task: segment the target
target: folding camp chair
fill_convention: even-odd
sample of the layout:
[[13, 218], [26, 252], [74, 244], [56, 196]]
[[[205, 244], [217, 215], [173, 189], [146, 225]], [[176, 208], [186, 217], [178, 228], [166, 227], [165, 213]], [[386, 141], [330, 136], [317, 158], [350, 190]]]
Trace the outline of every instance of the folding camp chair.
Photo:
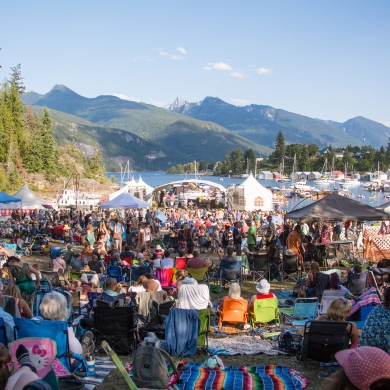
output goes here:
[[241, 286], [242, 288], [242, 261], [238, 261], [234, 262], [226, 261], [222, 259], [220, 265], [219, 274], [218, 272], [219, 282], [220, 286], [222, 286], [224, 281], [229, 283], [234, 282], [238, 282]]
[[374, 287], [381, 301], [385, 300], [384, 299], [384, 297], [382, 293], [379, 288], [373, 272], [372, 271], [368, 271], [367, 276], [367, 281], [370, 288]]
[[300, 352], [298, 358], [305, 361], [309, 359], [321, 362], [331, 362], [335, 361], [335, 355], [337, 352], [348, 348], [351, 337], [351, 332], [347, 329], [351, 326], [349, 322], [328, 321], [309, 321], [305, 323], [302, 347]]
[[198, 339], [197, 340], [197, 349], [198, 349], [202, 352], [207, 353], [208, 347], [208, 335], [210, 328], [210, 310], [208, 309], [203, 309], [198, 311], [200, 322]]
[[265, 299], [256, 299], [254, 303], [253, 312], [250, 313], [250, 317], [251, 325], [254, 329], [256, 323], [266, 324], [272, 321], [276, 321], [276, 323], [280, 324], [278, 309], [278, 298], [267, 298]]
[[175, 262], [175, 268], [179, 270], [182, 269], [186, 269], [187, 267], [187, 262], [185, 257], [176, 257]]
[[163, 238], [163, 246], [164, 248], [168, 248], [169, 247], [170, 239], [170, 234], [168, 233], [164, 235]]
[[313, 320], [317, 317], [318, 313], [318, 307], [319, 301], [316, 297], [314, 298], [297, 298], [294, 304], [293, 313], [291, 316], [287, 314], [284, 314], [285, 322], [290, 324], [294, 326], [304, 326], [308, 320]]
[[326, 247], [325, 250], [325, 256], [323, 257], [324, 263], [325, 268], [327, 269], [328, 266], [339, 265], [339, 261], [337, 257], [337, 255], [336, 248], [330, 247]]
[[0, 344], [2, 344], [7, 347], [8, 343], [5, 324], [4, 321], [4, 320], [1, 316], [0, 318]]
[[60, 287], [60, 281], [59, 276], [57, 271], [40, 271], [42, 279], [47, 280], [50, 282], [52, 287]]
[[321, 272], [316, 274], [316, 294], [319, 299], [321, 299], [324, 291], [330, 289], [330, 284], [329, 275]]
[[298, 259], [297, 255], [290, 256], [286, 255], [283, 255], [283, 257], [281, 275], [282, 282], [287, 281], [285, 280], [291, 279], [295, 281], [296, 282], [298, 282], [300, 270], [299, 269]]
[[77, 287], [75, 292], [68, 292], [71, 294], [72, 298], [72, 302], [73, 310], [72, 315], [74, 320], [74, 318], [76, 312], [78, 316], [81, 316], [81, 312], [82, 308], [80, 296], [81, 296], [82, 289], [79, 287]]
[[71, 364], [70, 359], [74, 357], [78, 360], [82, 361], [81, 357], [74, 354], [69, 350], [68, 327], [67, 322], [63, 321], [33, 320], [14, 317], [15, 326], [14, 331], [15, 339], [30, 337], [47, 338], [54, 340], [57, 346], [57, 356], [68, 371], [70, 370]]
[[342, 290], [325, 290], [323, 293], [319, 310], [319, 314], [322, 315], [322, 314], [326, 314], [328, 309], [330, 305], [334, 300], [342, 298], [343, 300], [345, 297], [345, 292]]
[[[125, 293], [116, 295], [117, 296], [112, 296], [108, 294], [103, 292], [99, 298], [99, 299], [93, 301], [94, 306], [100, 306], [121, 307], [125, 307], [126, 305], [126, 295]], [[105, 303], [102, 306], [101, 303]]]
[[194, 278], [199, 284], [204, 283], [206, 283], [209, 287], [209, 282], [208, 267], [204, 267], [200, 268], [187, 268], [188, 275], [189, 273], [193, 279]]
[[193, 309], [197, 310], [201, 309], [205, 309], [210, 306], [210, 294], [209, 287], [204, 284], [182, 284], [178, 292], [178, 298], [179, 302], [178, 307], [184, 309]]
[[267, 280], [269, 279], [270, 271], [270, 267], [268, 259], [268, 254], [253, 254], [253, 268], [251, 272], [253, 276], [253, 282], [257, 282], [263, 278]]
[[244, 299], [234, 299], [227, 297], [225, 297], [222, 302], [220, 309], [220, 312], [218, 322], [218, 326], [221, 331], [223, 321], [224, 322], [239, 324], [242, 323], [247, 324], [248, 308], [248, 301]]
[[133, 307], [104, 307], [94, 306], [94, 320], [95, 326], [94, 331], [96, 338], [96, 344], [100, 345], [103, 340], [109, 342], [115, 352], [119, 354], [131, 354], [137, 343], [137, 337], [136, 328], [134, 320]]
[[151, 268], [148, 264], [148, 266], [130, 267], [130, 283], [133, 284], [137, 281], [139, 277], [146, 274], [147, 273], [151, 274]]
[[164, 302], [164, 298], [168, 295], [165, 291], [157, 291], [155, 292], [141, 292], [137, 293], [136, 297], [136, 301], [138, 312], [138, 314], [146, 318], [148, 316], [150, 307], [152, 306], [152, 301], [157, 301], [155, 302], [160, 303]]
[[122, 279], [122, 270], [120, 266], [107, 266], [106, 272], [108, 277], [115, 278], [117, 282], [120, 282]]
[[359, 295], [363, 294], [366, 290], [367, 281], [367, 277], [368, 271], [357, 274], [351, 272], [349, 273], [347, 278], [348, 290], [354, 295]]
[[98, 299], [99, 299], [102, 294], [102, 292], [87, 292], [88, 300], [88, 305], [91, 310], [94, 306], [94, 301]]

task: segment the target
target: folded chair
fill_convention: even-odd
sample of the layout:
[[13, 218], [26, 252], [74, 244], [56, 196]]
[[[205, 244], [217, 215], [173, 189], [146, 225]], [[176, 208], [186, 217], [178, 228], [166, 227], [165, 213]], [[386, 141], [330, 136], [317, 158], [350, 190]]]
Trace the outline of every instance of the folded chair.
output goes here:
[[93, 331], [96, 337], [96, 344], [100, 345], [103, 340], [107, 341], [115, 352], [119, 354], [131, 354], [135, 347], [137, 342], [137, 337], [133, 311], [133, 307], [118, 307], [114, 308], [110, 307], [104, 307], [94, 306], [94, 319], [95, 327]]
[[191, 276], [193, 278], [199, 283], [206, 283], [209, 287], [209, 282], [208, 267], [204, 267], [200, 268], [187, 268], [187, 271]]
[[270, 267], [268, 259], [268, 254], [253, 254], [253, 268], [251, 274], [252, 272], [253, 278], [253, 282], [257, 282], [262, 279], [269, 279], [270, 271]]
[[348, 285], [348, 290], [354, 295], [359, 295], [363, 294], [366, 290], [367, 280], [367, 271], [359, 274], [357, 274], [350, 272], [348, 275], [347, 281]]
[[234, 323], [238, 324], [241, 323], [247, 324], [248, 308], [248, 301], [243, 299], [232, 299], [228, 297], [225, 297], [222, 302], [218, 323], [219, 330], [221, 330], [223, 322]]
[[264, 299], [259, 299], [255, 300], [254, 305], [253, 312], [250, 313], [251, 326], [254, 328], [256, 323], [266, 324], [272, 321], [276, 321], [279, 325], [280, 323], [278, 308], [278, 298], [268, 298]]
[[210, 301], [210, 294], [208, 286], [203, 284], [197, 284], [199, 285], [191, 284], [182, 284], [178, 292], [178, 301], [179, 299], [178, 307], [184, 309], [189, 309], [200, 310], [205, 309], [211, 306]]
[[309, 359], [321, 362], [331, 362], [335, 361], [335, 355], [337, 352], [348, 348], [351, 337], [350, 330], [347, 329], [351, 326], [349, 322], [328, 321], [308, 321], [305, 325], [302, 347], [300, 352], [298, 358], [305, 361]]
[[218, 275], [219, 281], [220, 286], [222, 286], [224, 281], [225, 282], [231, 283], [234, 282], [238, 282], [242, 288], [242, 261], [231, 262], [227, 261], [221, 260], [220, 267]]
[[141, 292], [137, 293], [136, 298], [136, 302], [138, 310], [138, 314], [139, 314], [146, 318], [148, 315], [153, 301], [155, 301], [160, 304], [164, 302], [164, 298], [166, 297], [167, 293], [164, 291], [158, 291], [154, 292]]
[[294, 326], [304, 326], [308, 320], [313, 320], [317, 317], [318, 313], [318, 306], [319, 302], [318, 298], [297, 298], [294, 304], [293, 313], [291, 316], [287, 314], [284, 314], [285, 322], [290, 324]]

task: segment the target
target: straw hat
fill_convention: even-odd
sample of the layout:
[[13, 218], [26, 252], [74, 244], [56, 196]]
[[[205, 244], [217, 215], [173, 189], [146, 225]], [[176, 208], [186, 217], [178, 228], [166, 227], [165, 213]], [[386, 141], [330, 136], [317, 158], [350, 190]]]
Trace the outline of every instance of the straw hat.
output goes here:
[[65, 224], [63, 228], [63, 230], [70, 230], [70, 228], [68, 224]]
[[268, 281], [265, 279], [261, 279], [257, 285], [256, 286], [257, 291], [261, 294], [268, 294], [270, 289], [270, 285]]

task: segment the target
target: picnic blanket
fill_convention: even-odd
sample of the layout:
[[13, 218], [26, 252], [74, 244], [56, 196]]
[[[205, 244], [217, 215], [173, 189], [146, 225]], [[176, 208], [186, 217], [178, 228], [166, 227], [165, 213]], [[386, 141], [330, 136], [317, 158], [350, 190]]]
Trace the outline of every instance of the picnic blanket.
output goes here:
[[[264, 366], [255, 366], [247, 367], [229, 366], [222, 370], [213, 370], [202, 367], [202, 363], [194, 363], [190, 362], [186, 364], [186, 370], [180, 375], [181, 383], [176, 383], [177, 388], [181, 390], [210, 390], [214, 389], [237, 390], [268, 389], [279, 389], [290, 390], [305, 389], [307, 386], [307, 380], [301, 376], [298, 372], [288, 367], [270, 365]], [[173, 381], [170, 385], [174, 385]]]
[[273, 350], [272, 346], [269, 342], [262, 340], [259, 336], [241, 335], [242, 336], [220, 338], [216, 339], [209, 338], [208, 343], [208, 348], [209, 352], [213, 354], [228, 355], [256, 355], [262, 353], [269, 355], [278, 355], [278, 350]]
[[290, 299], [294, 300], [297, 298], [293, 297], [292, 298], [293, 291], [291, 290], [281, 290], [283, 291], [274, 292], [274, 294], [278, 299]]
[[223, 336], [237, 334], [248, 334], [251, 332], [251, 328], [245, 329], [242, 326], [233, 324], [226, 324], [221, 327], [221, 330], [218, 326], [217, 322], [214, 322], [214, 330], [217, 336]]
[[358, 300], [351, 300], [352, 308], [350, 315], [354, 314], [360, 307], [368, 305], [374, 303], [381, 306], [381, 302], [379, 298], [375, 288], [372, 287], [367, 291], [360, 296]]
[[82, 382], [84, 386], [83, 390], [92, 390], [99, 386], [110, 372], [111, 370], [116, 368], [115, 364], [110, 357], [101, 357], [95, 356], [95, 367], [96, 375], [89, 377], [80, 377], [78, 374], [78, 378]]

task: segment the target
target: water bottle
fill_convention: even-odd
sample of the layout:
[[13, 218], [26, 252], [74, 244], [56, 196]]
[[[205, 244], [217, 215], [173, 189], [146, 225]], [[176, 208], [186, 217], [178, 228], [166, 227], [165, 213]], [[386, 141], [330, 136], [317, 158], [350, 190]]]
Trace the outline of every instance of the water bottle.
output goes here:
[[96, 374], [95, 367], [95, 358], [93, 354], [88, 354], [85, 356], [86, 362], [86, 377], [94, 376]]

